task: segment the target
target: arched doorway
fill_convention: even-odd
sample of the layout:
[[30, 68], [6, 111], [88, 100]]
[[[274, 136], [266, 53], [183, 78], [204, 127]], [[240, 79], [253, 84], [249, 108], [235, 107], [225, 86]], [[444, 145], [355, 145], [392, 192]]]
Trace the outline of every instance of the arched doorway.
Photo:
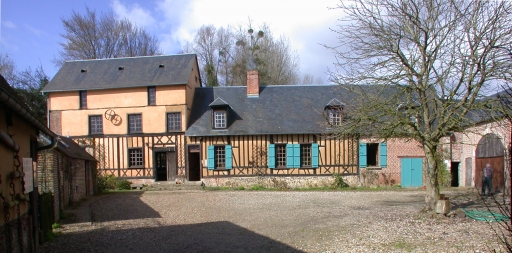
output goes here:
[[474, 179], [476, 188], [478, 188], [481, 192], [482, 182], [482, 169], [487, 165], [485, 164], [490, 164], [494, 172], [494, 176], [492, 182], [493, 192], [499, 191], [503, 191], [504, 183], [504, 156], [505, 148], [499, 136], [492, 134], [486, 134], [478, 143], [475, 156], [476, 156], [475, 165], [475, 177]]

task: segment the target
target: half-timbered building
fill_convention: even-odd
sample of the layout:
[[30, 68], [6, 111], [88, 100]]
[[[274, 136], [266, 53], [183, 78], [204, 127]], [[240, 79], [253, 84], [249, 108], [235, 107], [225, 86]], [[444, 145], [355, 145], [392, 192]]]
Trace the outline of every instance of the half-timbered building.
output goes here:
[[187, 124], [195, 88], [201, 84], [196, 57], [193, 53], [180, 55], [156, 56], [72, 61], [66, 62], [51, 81], [43, 90], [48, 96], [49, 125], [52, 131], [71, 138], [92, 153], [98, 161], [99, 174], [110, 174], [135, 181], [165, 181], [185, 177], [185, 149], [186, 141], [184, 135]]

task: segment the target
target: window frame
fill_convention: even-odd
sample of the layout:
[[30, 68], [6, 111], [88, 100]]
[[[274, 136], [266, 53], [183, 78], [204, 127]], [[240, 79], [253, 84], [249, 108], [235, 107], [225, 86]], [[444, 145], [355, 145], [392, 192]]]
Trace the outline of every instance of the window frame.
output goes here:
[[387, 142], [361, 142], [359, 145], [359, 167], [362, 168], [377, 169], [382, 168], [386, 168], [387, 166], [388, 155], [387, 154]]
[[[227, 127], [227, 109], [223, 108], [222, 109], [216, 108], [218, 109], [213, 109], [213, 115], [212, 119], [213, 129], [226, 129]], [[217, 119], [216, 117], [218, 113], [222, 113], [223, 116], [223, 123], [222, 125], [220, 121], [218, 125], [217, 123]], [[218, 119], [221, 120], [222, 120], [222, 119]]]
[[301, 143], [300, 146], [300, 168], [311, 168], [312, 166], [312, 144], [310, 143]]
[[151, 106], [156, 105], [156, 86], [148, 86], [147, 89], [148, 101], [148, 105], [150, 105]]
[[287, 167], [287, 161], [286, 144], [275, 144], [275, 168], [278, 169], [286, 169]]
[[[128, 157], [127, 155], [128, 161], [128, 167], [131, 168], [143, 168], [144, 166], [144, 155], [143, 148], [128, 148]], [[133, 151], [137, 151], [137, 157], [132, 157], [132, 153]], [[140, 159], [140, 161], [137, 160]], [[140, 162], [140, 166], [139, 164]]]
[[[168, 112], [166, 115], [166, 126], [167, 132], [171, 132], [182, 131], [182, 121], [181, 112]], [[178, 117], [178, 123], [177, 125], [175, 121], [174, 124], [170, 124], [170, 118], [168, 118], [172, 115], [177, 115]], [[174, 126], [172, 129], [171, 126]]]
[[[214, 168], [217, 169], [226, 169], [226, 149], [225, 145], [215, 145], [214, 148]], [[219, 165], [224, 165], [222, 166]]]
[[[103, 116], [101, 115], [89, 115], [89, 135], [99, 135], [103, 134]], [[102, 131], [97, 131], [97, 126], [98, 126], [97, 122], [93, 125], [96, 125], [96, 127], [93, 128], [92, 119], [95, 118], [96, 118], [96, 120], [100, 119], [99, 120], [101, 128], [99, 129]], [[95, 129], [96, 131], [93, 132], [93, 129]]]
[[79, 109], [87, 109], [87, 91], [83, 90], [79, 91]]
[[343, 119], [343, 108], [340, 106], [330, 106], [328, 107], [327, 108], [327, 116], [329, 125], [334, 126], [340, 126]]
[[[128, 114], [128, 133], [130, 134], [143, 133], [143, 125], [142, 114], [138, 113], [139, 114]], [[138, 129], [137, 125], [133, 126], [135, 127], [133, 130], [132, 126], [132, 122], [131, 121], [132, 117], [140, 117], [140, 131], [138, 131]], [[137, 123], [136, 121], [135, 123]]]

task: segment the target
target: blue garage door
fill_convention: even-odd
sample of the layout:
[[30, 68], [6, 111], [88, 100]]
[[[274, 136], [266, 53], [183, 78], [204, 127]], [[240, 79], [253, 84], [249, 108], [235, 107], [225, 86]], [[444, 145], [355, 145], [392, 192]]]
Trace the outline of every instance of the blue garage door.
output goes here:
[[401, 158], [401, 186], [404, 187], [419, 187], [423, 185], [422, 182], [422, 158]]

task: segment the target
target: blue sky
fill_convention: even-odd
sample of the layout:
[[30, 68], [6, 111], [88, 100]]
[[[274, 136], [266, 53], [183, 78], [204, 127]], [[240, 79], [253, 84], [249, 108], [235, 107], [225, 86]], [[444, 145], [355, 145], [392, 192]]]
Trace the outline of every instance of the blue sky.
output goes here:
[[202, 25], [212, 24], [218, 27], [245, 23], [250, 17], [255, 25], [267, 22], [275, 36], [284, 35], [290, 40], [291, 46], [300, 56], [301, 74], [311, 74], [327, 81], [326, 71], [333, 68], [334, 54], [318, 44], [336, 45], [336, 35], [328, 29], [336, 27], [336, 20], [341, 16], [341, 11], [327, 9], [336, 6], [339, 0], [272, 0], [247, 1], [241, 0], [137, 0], [1, 0], [0, 52], [9, 55], [14, 61], [19, 71], [30, 67], [35, 68], [41, 65], [48, 76], [53, 77], [58, 70], [52, 62], [60, 49], [59, 43], [64, 41], [60, 35], [63, 31], [61, 18], [69, 18], [73, 10], [84, 14], [86, 6], [98, 12], [105, 12], [112, 9], [117, 17], [129, 19], [133, 23], [144, 27], [159, 39], [161, 50], [166, 54], [177, 54], [186, 42], [192, 40], [195, 33]]

